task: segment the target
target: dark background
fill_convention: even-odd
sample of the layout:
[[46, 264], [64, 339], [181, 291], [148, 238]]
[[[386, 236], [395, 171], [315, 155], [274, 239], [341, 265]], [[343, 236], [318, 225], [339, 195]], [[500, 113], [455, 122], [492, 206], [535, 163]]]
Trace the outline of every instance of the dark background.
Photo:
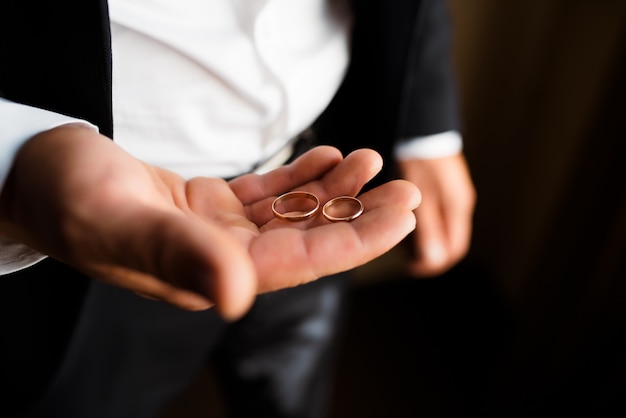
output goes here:
[[[402, 246], [360, 270], [354, 284], [352, 302], [337, 369], [331, 417], [481, 417], [626, 416], [626, 72], [626, 2], [622, 0], [449, 0], [454, 27], [454, 57], [461, 94], [465, 150], [478, 192], [472, 248], [467, 258], [449, 274], [428, 281], [405, 278], [400, 268], [404, 254]], [[165, 415], [179, 418], [220, 417], [219, 388], [209, 374], [203, 374]]]

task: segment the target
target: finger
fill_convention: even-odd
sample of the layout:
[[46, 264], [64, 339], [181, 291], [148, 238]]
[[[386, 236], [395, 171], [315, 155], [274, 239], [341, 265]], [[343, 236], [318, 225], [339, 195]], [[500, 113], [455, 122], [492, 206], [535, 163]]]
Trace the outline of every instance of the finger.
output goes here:
[[358, 196], [358, 198], [363, 204], [365, 209], [370, 208], [374, 208], [386, 206], [395, 206], [408, 209], [412, 211], [417, 209], [422, 203], [422, 196], [421, 192], [413, 183], [403, 180], [392, 180], [368, 191]]
[[164, 302], [182, 309], [192, 311], [198, 311], [207, 309], [213, 306], [212, 302], [200, 294], [179, 288], [162, 281], [153, 276], [129, 269], [104, 265], [93, 265], [88, 268], [87, 272], [91, 277], [112, 285], [127, 289], [143, 297]]
[[[422, 201], [422, 196], [421, 192], [413, 183], [402, 180], [393, 180], [366, 192], [358, 196], [363, 206], [363, 214], [380, 207], [391, 206], [396, 206], [402, 208], [407, 208], [413, 211], [419, 207]], [[322, 225], [331, 222], [323, 216], [319, 216], [312, 221], [312, 225]]]
[[382, 168], [383, 163], [382, 158], [378, 153], [370, 149], [359, 149], [346, 156], [343, 162], [335, 167], [324, 176], [319, 183], [315, 183], [316, 190], [324, 200], [343, 195], [355, 196]]
[[271, 196], [276, 196], [292, 189], [319, 178], [342, 161], [343, 157], [338, 149], [328, 146], [318, 146], [307, 152], [288, 165], [276, 169], [262, 175], [251, 174], [242, 176], [230, 181], [229, 186], [244, 205], [248, 205]]
[[448, 243], [451, 262], [455, 263], [461, 260], [468, 252], [471, 244], [473, 211], [470, 207], [454, 207], [445, 212], [446, 225], [448, 236]]
[[449, 251], [446, 234], [446, 225], [444, 222], [437, 202], [429, 201], [426, 196], [424, 201], [420, 207], [416, 210], [416, 226], [413, 236], [414, 249], [413, 250], [413, 259], [409, 266], [410, 272], [417, 276], [428, 277], [436, 275], [445, 270], [449, 262]]
[[279, 228], [267, 231], [254, 241], [250, 249], [259, 273], [259, 290], [266, 291], [302, 284], [320, 277], [354, 268], [372, 260], [390, 250], [414, 229], [415, 219], [412, 209], [419, 204], [420, 196], [418, 189], [409, 182], [397, 181], [386, 184], [361, 196], [366, 209], [363, 214], [352, 222], [325, 223], [313, 228], [305, 230], [286, 228]]
[[242, 316], [250, 307], [256, 294], [256, 274], [248, 254], [247, 249], [222, 229], [205, 222], [191, 222], [184, 219], [172, 225], [172, 230], [162, 238], [163, 244], [157, 247], [155, 252], [162, 261], [159, 270], [164, 271], [166, 278], [170, 278], [173, 283], [197, 292], [207, 297], [214, 302], [217, 310], [227, 319], [233, 319]]
[[[222, 229], [208, 222], [175, 213], [162, 212], [141, 208], [131, 212], [113, 222], [108, 224], [107, 232], [111, 239], [104, 250], [97, 249], [98, 264], [110, 265], [114, 268], [119, 267], [154, 277], [172, 286], [196, 293], [214, 303], [218, 311], [226, 318], [235, 318], [242, 315], [250, 308], [256, 293], [256, 273], [245, 248]], [[148, 280], [137, 282], [146, 276], [136, 275], [129, 278], [133, 280], [123, 286], [140, 293], [144, 293], [167, 300], [167, 287], [158, 288]], [[147, 288], [139, 288], [140, 283]], [[87, 258], [94, 260], [93, 256]]]

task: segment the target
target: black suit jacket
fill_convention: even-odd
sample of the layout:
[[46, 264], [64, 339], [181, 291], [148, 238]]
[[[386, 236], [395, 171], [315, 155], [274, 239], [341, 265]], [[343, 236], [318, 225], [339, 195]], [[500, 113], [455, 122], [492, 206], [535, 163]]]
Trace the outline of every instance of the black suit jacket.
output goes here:
[[[316, 123], [319, 141], [337, 146], [345, 152], [362, 147], [378, 149], [388, 161], [392, 143], [399, 138], [429, 134], [457, 128], [455, 88], [450, 62], [449, 30], [445, 0], [355, 0], [354, 5], [355, 21], [352, 58], [346, 79], [330, 106]], [[0, 95], [8, 99], [85, 119], [100, 127], [102, 133], [114, 139], [112, 116], [110, 32], [106, 0], [18, 0], [0, 2]], [[89, 280], [66, 265], [48, 259], [32, 267], [0, 278], [0, 323], [2, 335], [1, 378], [10, 387], [2, 391], [0, 408], [15, 410], [25, 408], [38, 398], [54, 376], [77, 320]], [[389, 163], [381, 179], [392, 175]]]

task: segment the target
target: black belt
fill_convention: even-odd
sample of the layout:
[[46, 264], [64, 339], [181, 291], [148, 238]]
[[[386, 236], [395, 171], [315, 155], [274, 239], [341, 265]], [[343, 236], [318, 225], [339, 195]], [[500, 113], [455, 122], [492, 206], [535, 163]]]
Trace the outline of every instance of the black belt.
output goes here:
[[[313, 128], [308, 128], [293, 138], [282, 148], [269, 157], [255, 164], [249, 172], [243, 174], [256, 173], [263, 173], [290, 163], [303, 154], [317, 145], [317, 138]], [[239, 176], [234, 176], [225, 179], [229, 181]]]

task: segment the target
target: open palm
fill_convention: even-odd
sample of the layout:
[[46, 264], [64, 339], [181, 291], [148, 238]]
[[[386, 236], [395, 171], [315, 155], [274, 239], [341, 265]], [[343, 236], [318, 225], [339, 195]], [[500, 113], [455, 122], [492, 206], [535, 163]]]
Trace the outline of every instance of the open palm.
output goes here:
[[3, 233], [70, 264], [97, 279], [187, 309], [203, 309], [213, 304], [225, 317], [234, 318], [243, 314], [251, 305], [256, 294], [294, 286], [362, 265], [389, 250], [414, 229], [415, 219], [412, 210], [420, 203], [420, 193], [411, 183], [400, 181], [389, 182], [359, 196], [365, 207], [364, 214], [352, 222], [331, 223], [320, 216], [303, 222], [284, 222], [272, 216], [271, 203], [280, 194], [293, 190], [304, 190], [316, 194], [322, 203], [339, 195], [355, 195], [381, 168], [381, 157], [372, 150], [358, 150], [345, 158], [333, 147], [317, 147], [290, 164], [263, 175], [245, 175], [229, 182], [218, 179], [200, 177], [186, 180], [173, 173], [138, 161], [107, 140], [84, 138], [95, 134], [80, 129], [63, 128], [28, 145], [20, 154], [14, 169], [22, 174], [10, 180], [25, 183], [8, 190], [30, 190], [29, 196], [3, 193], [3, 206], [14, 209], [2, 212]]

